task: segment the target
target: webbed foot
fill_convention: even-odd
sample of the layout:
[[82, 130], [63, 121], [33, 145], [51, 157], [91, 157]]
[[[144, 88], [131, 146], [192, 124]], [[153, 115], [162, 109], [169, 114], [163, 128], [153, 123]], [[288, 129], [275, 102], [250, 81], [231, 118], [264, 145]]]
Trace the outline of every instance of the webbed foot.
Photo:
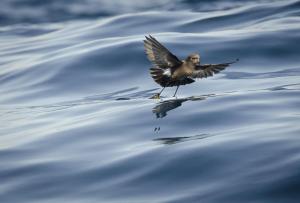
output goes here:
[[151, 97], [149, 98], [152, 99], [160, 99], [160, 95], [161, 94], [157, 93], [155, 94]]

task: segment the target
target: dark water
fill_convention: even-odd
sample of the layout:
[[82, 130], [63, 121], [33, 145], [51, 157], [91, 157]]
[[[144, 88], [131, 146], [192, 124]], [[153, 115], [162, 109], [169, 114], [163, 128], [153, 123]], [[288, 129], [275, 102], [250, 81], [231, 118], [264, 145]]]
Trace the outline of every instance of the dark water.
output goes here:
[[[285, 1], [154, 1], [150, 3], [135, 1], [118, 2], [110, 1], [37, 1], [5, 0], [1, 2], [0, 29], [0, 203], [108, 202], [124, 202], [128, 203], [155, 202], [171, 203], [176, 202], [192, 202], [265, 203], [300, 202], [300, 56], [300, 1]], [[192, 52], [200, 52], [203, 63], [218, 63], [240, 58], [239, 62], [215, 77], [202, 80], [179, 89], [177, 100], [171, 97], [176, 88], [169, 88], [161, 101], [148, 98], [160, 90], [147, 73], [150, 65], [145, 56], [142, 41], [147, 34], [152, 34], [181, 58]]]

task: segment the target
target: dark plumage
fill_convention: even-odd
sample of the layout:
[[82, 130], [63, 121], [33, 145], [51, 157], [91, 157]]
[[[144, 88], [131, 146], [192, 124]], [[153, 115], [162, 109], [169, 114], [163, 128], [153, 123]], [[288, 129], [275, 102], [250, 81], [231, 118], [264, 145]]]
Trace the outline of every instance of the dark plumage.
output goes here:
[[223, 70], [228, 66], [233, 63], [239, 60], [233, 62], [218, 64], [200, 64], [200, 54], [192, 54], [188, 56], [185, 60], [180, 60], [165, 47], [160, 43], [153, 37], [150, 34], [148, 38], [146, 35], [146, 40], [144, 40], [145, 51], [149, 60], [151, 61], [154, 66], [150, 69], [150, 73], [155, 82], [163, 87], [162, 91], [156, 96], [160, 97], [159, 96], [166, 86], [167, 87], [177, 86], [174, 96], [175, 96], [180, 85], [184, 85], [189, 84], [195, 82], [194, 78], [205, 78], [213, 75]]

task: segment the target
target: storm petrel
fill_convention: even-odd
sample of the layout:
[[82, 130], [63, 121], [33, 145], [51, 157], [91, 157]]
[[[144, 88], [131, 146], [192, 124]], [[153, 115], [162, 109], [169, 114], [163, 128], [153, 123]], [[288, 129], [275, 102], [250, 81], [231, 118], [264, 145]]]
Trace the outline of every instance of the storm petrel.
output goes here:
[[213, 75], [223, 70], [231, 64], [239, 60], [231, 62], [219, 64], [200, 64], [200, 55], [197, 53], [190, 54], [186, 59], [180, 60], [165, 47], [153, 37], [150, 34], [149, 37], [145, 36], [147, 40], [144, 40], [145, 51], [150, 62], [152, 62], [153, 66], [150, 70], [150, 74], [156, 83], [163, 87], [162, 90], [155, 96], [158, 98], [164, 89], [167, 87], [177, 86], [176, 90], [173, 96], [175, 97], [177, 92], [180, 85], [184, 85], [189, 84], [195, 82], [195, 78], [205, 78]]

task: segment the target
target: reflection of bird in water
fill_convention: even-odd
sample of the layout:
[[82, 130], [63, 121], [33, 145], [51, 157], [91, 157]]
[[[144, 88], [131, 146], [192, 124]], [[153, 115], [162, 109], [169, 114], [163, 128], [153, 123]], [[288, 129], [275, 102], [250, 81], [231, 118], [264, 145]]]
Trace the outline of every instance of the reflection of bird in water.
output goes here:
[[158, 105], [153, 108], [152, 112], [155, 113], [157, 118], [162, 118], [166, 116], [168, 111], [169, 111], [178, 107], [181, 106], [182, 103], [188, 100], [186, 99], [179, 99], [175, 100], [171, 100], [162, 102]]
[[155, 127], [154, 132], [156, 132], [160, 131], [160, 125], [159, 127]]
[[182, 105], [182, 103], [191, 100], [189, 101], [203, 100], [206, 98], [202, 96], [199, 97], [191, 97], [179, 99], [173, 99], [161, 102], [156, 106], [152, 109], [152, 112], [155, 113], [157, 118], [162, 118], [166, 116], [168, 111], [169, 111], [178, 107]]
[[214, 74], [218, 73], [223, 70], [228, 66], [238, 60], [232, 62], [219, 64], [206, 64], [200, 65], [200, 55], [195, 53], [190, 55], [184, 60], [180, 60], [161, 44], [153, 37], [150, 35], [144, 41], [145, 50], [148, 58], [152, 63], [155, 67], [150, 68], [151, 75], [155, 82], [162, 86], [164, 88], [155, 96], [158, 98], [164, 89], [167, 87], [177, 86], [174, 96], [175, 96], [180, 85], [184, 85], [189, 84], [195, 82], [194, 78], [205, 78]]
[[187, 141], [189, 141], [203, 139], [213, 136], [215, 135], [204, 134], [200, 134], [200, 135], [189, 136], [175, 137], [167, 137], [154, 139], [153, 141], [158, 141], [163, 144], [168, 145], [180, 143]]

